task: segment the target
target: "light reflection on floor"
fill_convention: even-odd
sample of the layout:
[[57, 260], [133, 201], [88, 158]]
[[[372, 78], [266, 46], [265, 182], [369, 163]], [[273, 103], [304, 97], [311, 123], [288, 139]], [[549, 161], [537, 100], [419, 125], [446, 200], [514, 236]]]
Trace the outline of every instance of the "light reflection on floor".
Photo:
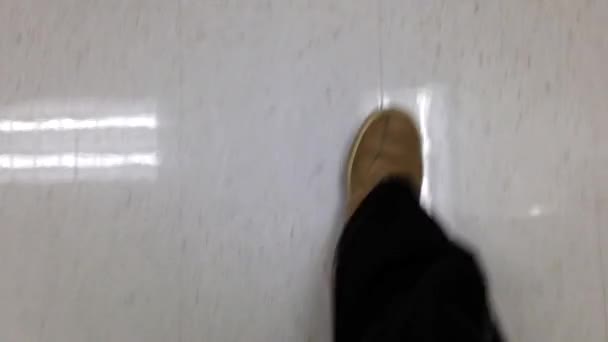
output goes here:
[[[101, 102], [88, 99], [79, 101], [36, 101], [0, 109], [0, 182], [69, 182], [77, 180], [154, 180], [160, 162], [157, 147], [157, 120], [155, 106], [148, 101], [123, 103], [117, 102]], [[90, 113], [99, 113], [96, 117]]]
[[55, 118], [51, 119], [25, 121], [21, 120], [0, 120], [0, 132], [12, 133], [17, 132], [59, 131], [74, 130], [99, 129], [104, 129], [115, 128], [119, 129], [126, 128], [139, 128], [156, 129], [157, 124], [155, 116], [149, 114], [145, 115], [128, 117], [109, 117], [94, 119]]

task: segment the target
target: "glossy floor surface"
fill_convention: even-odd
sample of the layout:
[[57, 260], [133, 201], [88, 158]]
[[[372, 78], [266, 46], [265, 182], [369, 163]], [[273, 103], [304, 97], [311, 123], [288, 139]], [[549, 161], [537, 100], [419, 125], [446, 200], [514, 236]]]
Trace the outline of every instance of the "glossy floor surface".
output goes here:
[[487, 268], [498, 313], [511, 341], [606, 341], [608, 266], [608, 183], [606, 179], [608, 144], [608, 71], [607, 1], [554, 0], [471, 1], [433, 0], [54, 0], [0, 0], [0, 327], [0, 341], [331, 341], [330, 288], [333, 247], [343, 221], [344, 163], [348, 146], [361, 120], [378, 104], [396, 104], [410, 109], [419, 119], [426, 142], [427, 184], [424, 201], [453, 234], [478, 249]]

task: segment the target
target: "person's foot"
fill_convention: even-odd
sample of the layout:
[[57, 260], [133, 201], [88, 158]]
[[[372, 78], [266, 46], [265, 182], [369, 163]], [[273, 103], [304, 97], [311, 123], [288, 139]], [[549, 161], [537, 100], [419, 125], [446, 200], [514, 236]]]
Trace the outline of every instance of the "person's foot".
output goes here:
[[407, 178], [411, 184], [415, 193], [419, 195], [422, 182], [423, 172], [422, 154], [420, 136], [416, 125], [409, 114], [398, 109], [387, 109], [372, 113], [363, 124], [353, 144], [347, 168], [347, 209], [349, 218], [373, 188], [385, 178], [395, 176]]

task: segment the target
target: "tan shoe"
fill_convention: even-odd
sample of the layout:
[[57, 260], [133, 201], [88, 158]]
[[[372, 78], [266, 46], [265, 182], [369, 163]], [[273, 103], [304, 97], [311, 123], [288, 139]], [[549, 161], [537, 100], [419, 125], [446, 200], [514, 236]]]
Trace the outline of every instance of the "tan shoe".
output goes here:
[[419, 195], [423, 176], [423, 168], [421, 142], [420, 136], [416, 125], [409, 114], [398, 109], [387, 109], [372, 113], [365, 121], [352, 147], [347, 170], [347, 203], [348, 216], [351, 216], [365, 198], [379, 182], [390, 176], [401, 176], [407, 178], [411, 183], [415, 190]]

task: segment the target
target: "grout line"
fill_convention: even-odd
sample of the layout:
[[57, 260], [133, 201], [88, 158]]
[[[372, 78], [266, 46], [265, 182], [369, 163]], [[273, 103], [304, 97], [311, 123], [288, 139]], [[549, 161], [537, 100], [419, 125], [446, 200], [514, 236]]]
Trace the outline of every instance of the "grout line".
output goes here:
[[[177, 138], [177, 162], [180, 168], [183, 166], [182, 157], [180, 151], [183, 145], [184, 109], [183, 99], [184, 67], [185, 60], [184, 55], [184, 50], [185, 46], [184, 41], [183, 22], [183, 0], [177, 0], [176, 26], [177, 42], [177, 53], [176, 57], [178, 65], [177, 70], [177, 97], [176, 102], [178, 116], [177, 127], [178, 131]], [[184, 318], [184, 266], [184, 251], [180, 253], [178, 268], [178, 278], [177, 282], [180, 289], [177, 301], [177, 342], [183, 342]], [[182, 230], [182, 216], [180, 211], [178, 218], [178, 229]], [[179, 191], [178, 201], [182, 202], [182, 191]], [[183, 230], [181, 232], [183, 237]], [[181, 184], [178, 186], [181, 188]]]
[[379, 95], [378, 99], [380, 110], [384, 109], [384, 100], [385, 96], [384, 85], [384, 66], [383, 49], [382, 45], [383, 41], [382, 39], [383, 35], [383, 0], [377, 0], [377, 23], [378, 55], [378, 61], [379, 79], [378, 77], [379, 85]]
[[[178, 72], [177, 79], [178, 84], [177, 87], [177, 102], [178, 116], [179, 120], [178, 123], [178, 127], [183, 127], [183, 115], [184, 117], [183, 109], [183, 91], [184, 59], [184, 50], [185, 46], [184, 42], [183, 23], [183, 1], [179, 0], [177, 3], [176, 33], [178, 42], [177, 43], [177, 55], [176, 57], [178, 65], [177, 72]], [[182, 134], [179, 134], [177, 138], [181, 140]]]
[[[602, 250], [602, 237], [603, 235], [601, 231], [596, 224], [596, 231], [598, 248], [599, 256], [599, 268], [600, 282], [602, 289], [602, 304], [604, 318], [603, 321], [603, 332], [604, 336], [603, 340], [606, 340], [608, 337], [608, 307], [606, 289], [605, 279], [604, 264], [604, 254]], [[595, 210], [597, 213], [597, 206]]]

